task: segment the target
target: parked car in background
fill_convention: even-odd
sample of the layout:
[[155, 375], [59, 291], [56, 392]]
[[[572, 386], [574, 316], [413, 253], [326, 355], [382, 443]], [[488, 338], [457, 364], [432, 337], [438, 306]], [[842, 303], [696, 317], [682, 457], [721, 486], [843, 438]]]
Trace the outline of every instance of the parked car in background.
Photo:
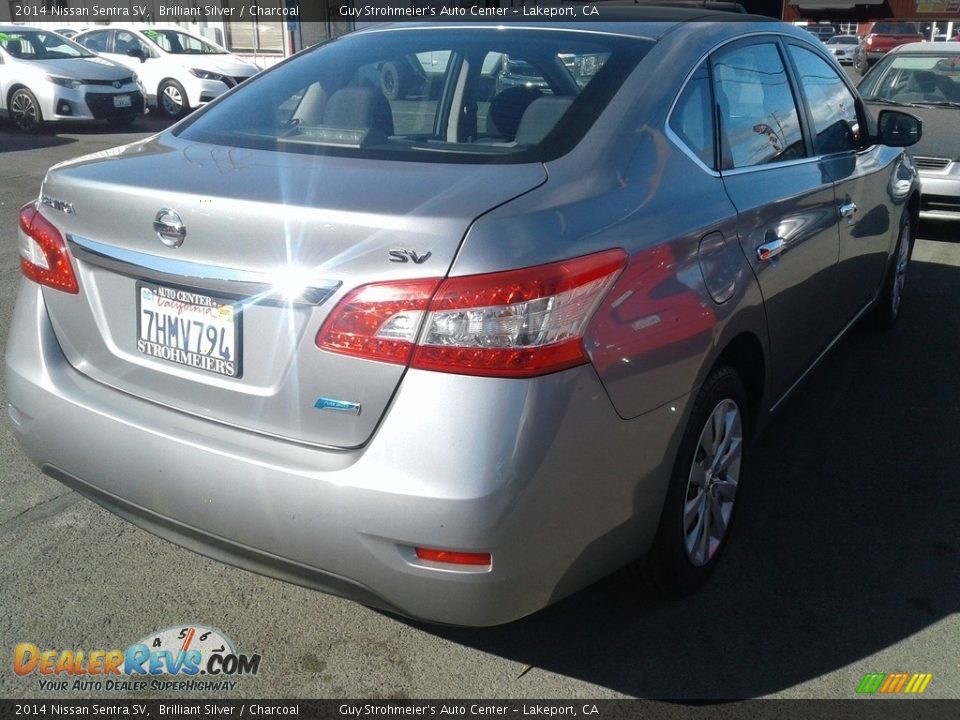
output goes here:
[[838, 33], [837, 28], [831, 25], [815, 24], [817, 25], [809, 25], [805, 26], [805, 29], [816, 37], [822, 42], [826, 43]]
[[869, 31], [865, 36], [861, 48], [857, 53], [854, 62], [854, 68], [858, 73], [863, 74], [885, 54], [894, 48], [904, 44], [915, 42], [921, 42], [925, 39], [914, 22], [890, 22], [874, 22]]
[[830, 40], [825, 43], [827, 48], [837, 59], [842, 64], [853, 64], [856, 51], [861, 42], [856, 35], [835, 35]]
[[21, 131], [37, 132], [45, 123], [68, 120], [105, 120], [111, 124], [126, 126], [144, 113], [144, 99], [135, 73], [123, 66], [98, 57], [75, 43], [51, 30], [17, 25], [0, 25], [0, 112], [11, 119]]
[[210, 101], [256, 74], [260, 70], [255, 64], [234, 55], [214, 43], [176, 28], [141, 28], [112, 26], [92, 29], [76, 35], [76, 42], [104, 57], [127, 66], [138, 73], [146, 91], [148, 102], [166, 116], [173, 119], [181, 117], [193, 109]]
[[[452, 624], [489, 625], [521, 618], [634, 561], [672, 591], [690, 590], [705, 582], [720, 561], [749, 474], [754, 437], [812, 368], [862, 317], [887, 327], [899, 316], [919, 205], [918, 179], [902, 148], [920, 138], [920, 123], [905, 112], [884, 108], [872, 127], [856, 92], [821, 42], [789, 24], [739, 21], [703, 9], [639, 9], [636, 24], [379, 25], [300, 53], [146, 142], [55, 166], [46, 176], [39, 202], [21, 208], [18, 233], [23, 274], [6, 349], [5, 393], [13, 436], [44, 472], [154, 533], [226, 561], [417, 618]], [[445, 52], [443, 92], [391, 100], [373, 81], [385, 61]], [[504, 53], [546, 86], [495, 86], [494, 69]], [[581, 83], [566, 67], [567, 56], [605, 58], [593, 76]]]
[[921, 216], [941, 220], [960, 220], [960, 42], [916, 43], [900, 46], [886, 55], [861, 81], [859, 87], [865, 101], [874, 111], [900, 106], [923, 120], [923, 139], [909, 150], [922, 181]]

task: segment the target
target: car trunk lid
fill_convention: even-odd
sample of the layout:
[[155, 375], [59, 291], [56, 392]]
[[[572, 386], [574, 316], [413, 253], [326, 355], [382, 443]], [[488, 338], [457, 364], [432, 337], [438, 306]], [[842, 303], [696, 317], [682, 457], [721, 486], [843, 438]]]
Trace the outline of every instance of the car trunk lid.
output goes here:
[[[543, 183], [547, 177], [541, 164], [503, 165], [420, 164], [301, 155], [188, 143], [167, 135], [55, 167], [44, 182], [42, 213], [60, 228], [72, 251], [80, 284], [80, 297], [45, 288], [44, 295], [56, 335], [69, 361], [78, 371], [135, 396], [238, 427], [307, 443], [337, 447], [359, 447], [370, 437], [400, 381], [405, 367], [321, 351], [314, 339], [326, 316], [351, 289], [369, 282], [445, 276], [470, 223], [481, 214]], [[179, 239], [177, 223], [186, 231]]]

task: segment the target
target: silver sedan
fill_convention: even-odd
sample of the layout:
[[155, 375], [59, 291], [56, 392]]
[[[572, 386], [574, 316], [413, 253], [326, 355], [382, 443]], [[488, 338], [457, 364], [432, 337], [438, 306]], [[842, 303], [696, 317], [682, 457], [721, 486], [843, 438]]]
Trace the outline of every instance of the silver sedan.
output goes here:
[[854, 61], [855, 54], [860, 42], [856, 35], [835, 35], [825, 43], [826, 47], [837, 59], [842, 64], [852, 64]]
[[70, 120], [105, 120], [114, 125], [128, 125], [145, 112], [143, 94], [135, 74], [128, 69], [100, 57], [53, 31], [39, 28], [0, 25], [0, 112], [11, 118], [18, 128], [26, 132], [36, 132], [47, 122]]
[[[691, 590], [707, 580], [719, 564], [751, 473], [753, 438], [829, 349], [862, 318], [887, 327], [899, 317], [919, 208], [919, 180], [903, 149], [920, 138], [920, 123], [906, 112], [884, 109], [870, 125], [855, 89], [820, 41], [790, 24], [702, 21], [705, 11], [640, 9], [637, 24], [378, 25], [308, 50], [234, 88], [179, 124], [145, 141], [59, 165], [47, 174], [39, 200], [21, 208], [18, 233], [23, 273], [6, 351], [5, 393], [14, 437], [45, 473], [152, 532], [221, 560], [432, 622], [477, 625], [503, 623], [531, 613], [632, 562], [673, 591]], [[379, 71], [400, 58], [420, 80], [388, 98]], [[497, 86], [498, 56], [520, 63], [532, 86]], [[569, 57], [597, 58], [591, 75], [571, 73]]]

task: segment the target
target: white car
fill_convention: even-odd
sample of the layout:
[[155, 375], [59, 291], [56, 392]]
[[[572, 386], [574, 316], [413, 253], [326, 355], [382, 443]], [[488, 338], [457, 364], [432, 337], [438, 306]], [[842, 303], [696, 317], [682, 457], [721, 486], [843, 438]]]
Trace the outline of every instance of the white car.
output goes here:
[[260, 68], [207, 40], [175, 28], [138, 28], [110, 26], [86, 31], [76, 36], [76, 42], [104, 57], [124, 64], [137, 72], [145, 89], [148, 103], [170, 118], [180, 118], [194, 108], [210, 101], [257, 73]]
[[135, 73], [128, 68], [99, 57], [51, 30], [24, 26], [0, 25], [0, 114], [10, 117], [19, 129], [28, 132], [37, 132], [45, 122], [69, 120], [88, 120], [103, 119], [115, 125], [128, 125], [144, 113], [144, 98]]
[[842, 64], [853, 64], [855, 53], [860, 41], [856, 35], [836, 35], [831, 38], [825, 44], [827, 48], [836, 58]]

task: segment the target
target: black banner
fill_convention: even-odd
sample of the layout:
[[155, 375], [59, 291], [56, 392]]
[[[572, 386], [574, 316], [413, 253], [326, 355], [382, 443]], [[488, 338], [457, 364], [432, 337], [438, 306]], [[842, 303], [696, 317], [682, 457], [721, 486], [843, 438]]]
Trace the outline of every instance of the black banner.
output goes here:
[[[254, 0], [79, 0], [69, 3], [55, 3], [48, 0], [14, 0], [0, 3], [0, 22], [13, 22], [34, 25], [46, 23], [149, 23], [214, 21], [231, 22], [284, 23], [291, 25], [302, 22], [341, 22], [364, 23], [410, 21], [494, 21], [499, 22], [532, 21], [536, 22], [565, 21], [570, 22], [640, 20], [651, 17], [642, 8], [614, 1], [544, 0], [287, 0], [279, 3]], [[675, 5], [691, 9], [730, 10], [728, 19], [743, 19], [742, 10], [779, 18], [780, 5], [762, 0], [743, 0], [739, 2], [699, 2], [691, 0], [679, 0]], [[724, 19], [723, 13], [710, 19]]]

